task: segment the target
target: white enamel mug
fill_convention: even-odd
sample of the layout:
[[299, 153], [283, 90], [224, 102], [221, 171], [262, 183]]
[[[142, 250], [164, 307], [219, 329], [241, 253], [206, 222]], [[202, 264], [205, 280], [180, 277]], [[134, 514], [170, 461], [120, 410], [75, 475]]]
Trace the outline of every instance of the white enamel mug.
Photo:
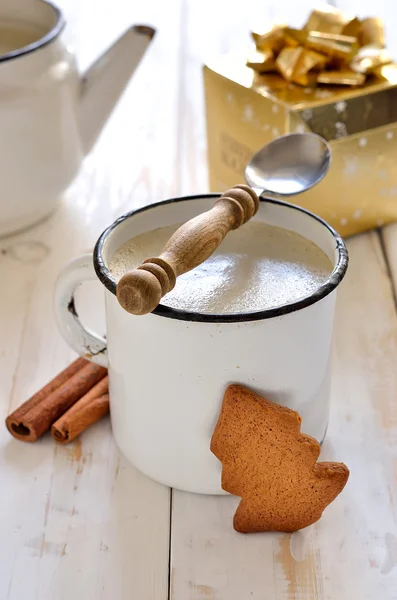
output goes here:
[[[109, 369], [112, 426], [116, 441], [122, 453], [141, 471], [158, 482], [187, 491], [220, 495], [220, 464], [210, 451], [210, 439], [218, 417], [225, 389], [232, 382], [248, 386], [269, 399], [299, 411], [302, 418], [302, 431], [322, 441], [326, 431], [329, 411], [330, 369], [336, 289], [346, 273], [348, 261], [347, 250], [341, 237], [320, 218], [299, 207], [271, 199], [262, 199], [255, 219], [296, 232], [317, 244], [331, 259], [334, 269], [328, 280], [311, 295], [291, 304], [259, 312], [239, 314], [201, 314], [173, 309], [161, 304], [153, 313], [143, 316], [133, 316], [122, 309], [115, 296], [116, 282], [109, 273], [108, 265], [115, 252], [128, 240], [146, 231], [185, 221], [212, 207], [218, 194], [178, 198], [149, 206], [122, 216], [101, 235], [92, 255], [82, 256], [65, 267], [57, 281], [55, 293], [55, 313], [61, 331], [68, 343], [80, 354]], [[74, 299], [76, 288], [84, 281], [97, 277], [105, 285], [107, 340], [86, 330], [80, 321]]]

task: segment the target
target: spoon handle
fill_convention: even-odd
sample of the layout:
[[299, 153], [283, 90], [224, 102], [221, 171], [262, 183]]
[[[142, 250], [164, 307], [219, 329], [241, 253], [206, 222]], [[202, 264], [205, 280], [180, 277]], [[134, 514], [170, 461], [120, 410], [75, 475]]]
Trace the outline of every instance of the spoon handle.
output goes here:
[[146, 259], [140, 267], [123, 275], [117, 285], [116, 293], [119, 303], [127, 312], [137, 315], [142, 315], [153, 311], [159, 304], [163, 296], [173, 289], [178, 276], [195, 268], [209, 258], [218, 247], [228, 232], [239, 227], [246, 222], [257, 212], [259, 205], [259, 199], [255, 192], [247, 185], [237, 185], [223, 194], [215, 203], [212, 209], [195, 217], [184, 224], [173, 234], [158, 257]]

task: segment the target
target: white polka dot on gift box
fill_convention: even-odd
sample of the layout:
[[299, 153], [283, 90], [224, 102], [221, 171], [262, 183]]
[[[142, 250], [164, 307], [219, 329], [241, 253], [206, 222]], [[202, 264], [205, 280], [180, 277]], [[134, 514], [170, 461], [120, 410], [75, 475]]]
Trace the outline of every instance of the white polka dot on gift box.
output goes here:
[[249, 122], [253, 120], [254, 114], [254, 110], [252, 106], [248, 104], [244, 106], [243, 113], [243, 120]]
[[394, 135], [394, 132], [392, 131], [388, 131], [387, 133], [386, 131], [386, 136], [385, 136], [387, 140], [389, 140], [393, 139]]
[[343, 122], [339, 121], [335, 123], [335, 131], [336, 129], [335, 137], [337, 138], [346, 137], [348, 134], [346, 126], [347, 125]]
[[343, 113], [346, 109], [347, 105], [346, 101], [340, 101], [335, 104], [335, 109], [338, 114]]
[[226, 102], [229, 104], [233, 104], [234, 102], [234, 98], [233, 94], [229, 92], [228, 94], [227, 92], [226, 98]]
[[302, 111], [302, 116], [305, 121], [306, 119], [306, 121], [311, 119], [313, 115], [313, 110], [311, 109], [306, 109]]
[[344, 163], [343, 173], [346, 175], [356, 175], [358, 171], [358, 158], [355, 156], [346, 156], [344, 159]]

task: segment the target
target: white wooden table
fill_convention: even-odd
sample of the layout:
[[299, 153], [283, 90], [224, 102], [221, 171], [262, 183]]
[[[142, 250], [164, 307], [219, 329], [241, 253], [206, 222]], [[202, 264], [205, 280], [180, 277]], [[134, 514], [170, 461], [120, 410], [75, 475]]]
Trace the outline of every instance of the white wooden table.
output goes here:
[[[0, 600], [240, 600], [252, 598], [263, 600], [397, 600], [397, 320], [396, 315], [397, 225], [348, 240], [351, 257], [350, 273], [341, 289], [337, 314], [336, 355], [334, 367], [331, 422], [322, 455], [345, 461], [352, 471], [349, 483], [342, 495], [328, 508], [321, 521], [304, 533], [242, 536], [230, 527], [236, 498], [202, 497], [170, 490], [145, 478], [119, 455], [106, 418], [68, 447], [56, 446], [48, 436], [32, 446], [10, 438], [3, 424], [5, 416], [73, 358], [57, 331], [52, 314], [52, 289], [57, 273], [66, 261], [91, 248], [98, 234], [121, 213], [146, 203], [174, 195], [207, 191], [201, 60], [207, 55], [246, 41], [246, 33], [255, 18], [276, 17], [300, 24], [311, 1], [277, 0], [272, 7], [261, 1], [183, 0], [132, 2], [125, 0], [62, 0], [69, 25], [64, 35], [75, 46], [82, 68], [129, 23], [143, 21], [159, 27], [157, 37], [102, 136], [57, 213], [50, 220], [25, 233], [0, 241], [0, 370], [1, 392], [0, 466]], [[390, 46], [397, 57], [397, 43], [393, 39], [397, 18], [393, 1], [346, 0], [342, 5], [364, 16], [376, 12], [387, 19]], [[92, 284], [81, 295], [88, 322], [97, 327], [103, 322], [100, 286]]]

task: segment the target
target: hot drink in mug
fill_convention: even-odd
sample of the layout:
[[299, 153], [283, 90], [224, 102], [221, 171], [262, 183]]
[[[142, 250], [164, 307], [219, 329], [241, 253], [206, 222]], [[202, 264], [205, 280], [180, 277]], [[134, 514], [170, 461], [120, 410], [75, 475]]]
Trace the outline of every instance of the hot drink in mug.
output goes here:
[[[332, 271], [332, 264], [328, 257], [317, 245], [294, 232], [259, 222], [250, 222], [228, 234], [214, 254], [199, 266], [179, 277], [175, 288], [164, 297], [162, 302], [165, 306], [207, 314], [248, 313], [272, 308], [297, 301], [313, 292], [325, 282]], [[110, 262], [110, 271], [117, 282], [123, 274], [141, 265], [147, 257], [157, 256], [178, 227], [178, 224], [143, 233], [129, 241], [120, 248]]]
[[[231, 383], [242, 383], [269, 399], [298, 410], [302, 418], [302, 430], [322, 442], [328, 423], [332, 337], [336, 291], [347, 269], [347, 250], [339, 235], [318, 217], [294, 205], [270, 199], [261, 199], [259, 210], [251, 221], [227, 235], [213, 255], [198, 267], [179, 277], [174, 288], [152, 313], [138, 316], [129, 314], [120, 306], [115, 295], [117, 281], [127, 271], [138, 266], [146, 258], [157, 255], [178, 225], [211, 208], [218, 195], [174, 199], [138, 210], [121, 217], [99, 237], [93, 256], [86, 255], [69, 264], [60, 275], [55, 291], [55, 311], [62, 333], [75, 350], [109, 369], [112, 426], [119, 449], [140, 470], [157, 481], [177, 488], [200, 493], [222, 493], [220, 482], [220, 464], [210, 451], [210, 441], [226, 387]], [[105, 285], [107, 340], [86, 330], [79, 319], [74, 297], [76, 288], [85, 280], [96, 277]]]

